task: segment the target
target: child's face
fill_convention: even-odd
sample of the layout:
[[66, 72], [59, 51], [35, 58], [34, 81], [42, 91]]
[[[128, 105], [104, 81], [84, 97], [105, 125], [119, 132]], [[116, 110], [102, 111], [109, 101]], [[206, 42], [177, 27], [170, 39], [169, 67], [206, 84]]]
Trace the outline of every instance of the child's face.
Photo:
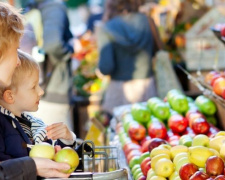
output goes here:
[[20, 59], [19, 61], [17, 50], [19, 45], [15, 43], [16, 44], [10, 45], [10, 47], [2, 54], [2, 58], [0, 64], [0, 86], [9, 86], [11, 83], [12, 76], [16, 67], [20, 64]]
[[44, 92], [39, 85], [39, 74], [38, 70], [33, 70], [31, 75], [25, 73], [25, 75], [23, 79], [20, 83], [17, 89], [14, 93], [14, 100], [15, 100], [13, 105], [15, 110], [14, 114], [19, 116], [22, 112], [26, 111], [31, 112], [37, 111], [38, 109], [39, 102], [41, 97], [44, 93]]

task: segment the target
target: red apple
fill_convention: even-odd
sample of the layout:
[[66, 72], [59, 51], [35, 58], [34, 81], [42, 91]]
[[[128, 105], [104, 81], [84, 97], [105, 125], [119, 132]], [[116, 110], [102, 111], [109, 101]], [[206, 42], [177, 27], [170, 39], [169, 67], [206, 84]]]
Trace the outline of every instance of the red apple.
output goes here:
[[146, 176], [141, 176], [136, 180], [146, 180]]
[[158, 138], [155, 138], [151, 139], [151, 141], [148, 147], [150, 154], [152, 150], [162, 144], [167, 144], [169, 143], [165, 140]]
[[194, 119], [192, 123], [192, 128], [194, 132], [194, 133], [199, 134], [207, 134], [209, 130], [210, 127], [208, 122], [207, 122], [205, 118], [200, 117], [195, 119]]
[[214, 76], [216, 75], [220, 75], [220, 73], [216, 71], [210, 71], [210, 72], [206, 74], [205, 78], [205, 82], [208, 84], [211, 84], [211, 82]]
[[214, 180], [214, 177], [210, 177], [208, 178], [206, 179], [208, 180]]
[[219, 175], [213, 180], [225, 180], [225, 176], [223, 175]]
[[221, 96], [222, 96], [223, 99], [225, 99], [225, 89], [224, 89]]
[[198, 167], [194, 164], [192, 163], [189, 163], [182, 165], [179, 171], [180, 178], [183, 180], [189, 180], [192, 175], [196, 172], [198, 171]]
[[129, 128], [128, 132], [131, 139], [139, 141], [143, 139], [144, 139], [144, 138], [146, 135], [146, 131], [145, 127], [139, 124], [132, 124]]
[[213, 176], [222, 175], [224, 172], [224, 163], [222, 159], [220, 157], [216, 156], [212, 156], [208, 158], [206, 162], [206, 173], [211, 176]]
[[145, 142], [151, 139], [151, 137], [147, 135], [148, 136], [145, 136], [140, 142], [141, 147]]
[[128, 155], [130, 151], [135, 150], [139, 150], [139, 152], [141, 148], [140, 145], [139, 145], [132, 143], [127, 143], [129, 144], [125, 144], [123, 148], [125, 156], [127, 156]]
[[191, 176], [189, 180], [205, 180], [209, 178], [209, 177], [210, 176], [205, 173], [201, 171], [198, 171], [196, 172]]
[[225, 27], [222, 27], [220, 31], [221, 36], [224, 37], [225, 37]]
[[148, 170], [151, 168], [151, 161], [150, 157], [145, 158], [143, 161], [142, 160], [140, 167], [141, 165], [141, 169], [144, 175], [144, 176], [148, 176], [147, 175]]
[[193, 112], [191, 113], [186, 117], [189, 123], [189, 127], [192, 128], [192, 124], [194, 120], [195, 119], [201, 117], [205, 118], [204, 115], [199, 112]]
[[149, 145], [151, 141], [151, 139], [150, 139], [146, 141], [145, 141], [141, 147], [141, 152], [143, 153], [149, 151]]
[[225, 88], [225, 78], [221, 77], [217, 78], [219, 79], [216, 79], [213, 85], [213, 89], [214, 93], [215, 93], [220, 96], [222, 96], [222, 94]]
[[167, 136], [167, 130], [165, 126], [162, 122], [159, 122], [155, 121], [157, 122], [152, 122], [148, 128], [148, 133], [151, 138], [158, 138], [165, 139]]
[[222, 75], [218, 74], [214, 76], [211, 81], [211, 86], [213, 87], [214, 84], [217, 79], [221, 77], [221, 76]]
[[188, 123], [187, 119], [183, 117], [183, 116], [179, 114], [174, 114], [176, 115], [173, 115], [169, 118], [168, 123], [170, 129], [175, 133], [181, 133], [185, 131], [188, 125]]

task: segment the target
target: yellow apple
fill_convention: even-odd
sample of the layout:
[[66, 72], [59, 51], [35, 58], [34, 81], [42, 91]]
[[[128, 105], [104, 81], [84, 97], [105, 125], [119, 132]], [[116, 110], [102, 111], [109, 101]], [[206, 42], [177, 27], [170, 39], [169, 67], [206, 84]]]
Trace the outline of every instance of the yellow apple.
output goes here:
[[184, 157], [188, 157], [188, 153], [187, 152], [183, 152], [178, 154], [174, 157], [173, 162], [175, 164], [177, 164], [178, 160]]
[[76, 169], [79, 164], [79, 157], [76, 151], [73, 149], [69, 147], [66, 147], [57, 152], [54, 158], [55, 161], [57, 162], [61, 162], [66, 163], [70, 165], [70, 169], [66, 171], [62, 171], [65, 173], [71, 173]]
[[171, 151], [165, 148], [159, 147], [157, 147], [153, 149], [150, 154], [150, 158], [152, 158], [157, 155], [160, 154], [166, 154], [170, 156], [172, 155], [170, 155], [171, 153], [169, 152]]
[[188, 152], [188, 147], [183, 145], [179, 145], [172, 147], [170, 150], [172, 159], [174, 159], [175, 156], [180, 153], [184, 152]]
[[155, 165], [158, 160], [164, 158], [170, 159], [170, 156], [167, 154], [159, 154], [155, 156], [151, 159], [151, 167], [154, 171], [155, 169]]
[[32, 157], [38, 157], [50, 159], [53, 159], [55, 154], [55, 150], [53, 146], [48, 143], [44, 142], [37, 144], [32, 147], [29, 153], [29, 156]]
[[152, 168], [150, 169], [149, 170], [147, 174], [147, 179], [145, 180], [150, 180], [152, 178], [150, 177], [156, 176], [155, 172]]
[[[214, 155], [220, 157], [221, 155], [217, 150], [210, 148], [209, 149], [210, 151], [214, 153]], [[222, 147], [221, 145], [221, 147], [220, 150]]]
[[191, 163], [192, 163], [198, 166], [199, 167], [205, 167], [205, 165], [206, 161], [209, 157], [214, 155], [214, 152], [210, 151], [209, 148], [201, 146], [196, 146], [192, 147], [189, 147], [188, 157]]
[[225, 143], [223, 143], [220, 149], [220, 153], [219, 153], [221, 158], [224, 160], [225, 160]]
[[188, 157], [183, 157], [179, 159], [176, 164], [174, 164], [177, 172], [179, 172], [180, 169], [182, 165], [189, 163], [190, 163], [190, 161]]
[[159, 176], [153, 176], [153, 177], [149, 179], [151, 180], [166, 180], [166, 178]]
[[218, 136], [225, 136], [225, 131], [219, 131], [215, 136], [215, 137]]
[[158, 160], [155, 165], [155, 171], [156, 175], [161, 176], [166, 178], [170, 176], [174, 171], [174, 165], [172, 161], [166, 158], [161, 158], [163, 159]]
[[167, 144], [162, 144], [157, 147], [161, 147], [169, 150], [171, 149], [171, 145]]
[[210, 141], [208, 136], [203, 134], [199, 134], [197, 135], [193, 138], [192, 145], [193, 146], [203, 146], [208, 147], [209, 145], [209, 143]]
[[224, 141], [225, 143], [225, 136], [222, 136], [220, 135], [215, 137], [211, 139], [210, 138], [209, 147], [214, 149], [218, 151], [219, 152], [221, 147], [223, 143]]
[[179, 178], [179, 173], [176, 171], [175, 171], [169, 176], [169, 180], [173, 180], [178, 176]]

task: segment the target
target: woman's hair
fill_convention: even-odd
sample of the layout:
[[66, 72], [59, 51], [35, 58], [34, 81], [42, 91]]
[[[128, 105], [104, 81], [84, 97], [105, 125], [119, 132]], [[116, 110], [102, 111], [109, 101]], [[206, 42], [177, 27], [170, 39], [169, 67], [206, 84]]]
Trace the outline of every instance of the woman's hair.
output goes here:
[[13, 74], [12, 79], [11, 85], [5, 88], [0, 88], [0, 98], [2, 98], [3, 94], [6, 90], [14, 89], [18, 89], [17, 88], [22, 81], [23, 81], [24, 77], [25, 76], [29, 76], [33, 73], [40, 70], [38, 63], [32, 58], [32, 56], [20, 50], [18, 50], [18, 56], [21, 62], [21, 63], [15, 70]]
[[103, 21], [107, 21], [118, 15], [122, 14], [124, 12], [137, 12], [139, 11], [139, 7], [145, 3], [145, 0], [106, 0], [104, 13], [103, 20]]
[[20, 10], [19, 10], [8, 4], [3, 2], [0, 2], [0, 61], [1, 63], [2, 55], [8, 48], [8, 47], [14, 43], [19, 43], [19, 40], [20, 38], [23, 34], [24, 27], [23, 22], [23, 17], [20, 13]]

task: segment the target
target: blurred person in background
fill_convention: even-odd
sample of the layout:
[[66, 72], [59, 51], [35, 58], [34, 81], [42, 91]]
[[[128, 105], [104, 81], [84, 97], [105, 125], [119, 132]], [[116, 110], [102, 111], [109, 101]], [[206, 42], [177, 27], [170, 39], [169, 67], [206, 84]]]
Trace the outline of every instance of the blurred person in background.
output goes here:
[[94, 27], [96, 22], [101, 21], [103, 16], [104, 10], [104, 4], [105, 0], [89, 0], [88, 3], [88, 4], [90, 11], [90, 15], [87, 22], [87, 30], [91, 30], [89, 31], [94, 32]]
[[148, 17], [142, 13], [139, 12], [139, 7], [144, 4], [145, 0], [107, 0], [103, 17], [104, 23], [99, 31], [97, 36], [100, 53], [99, 64], [99, 69], [102, 74], [111, 76], [111, 81], [106, 91], [103, 101], [102, 108], [107, 111], [112, 113], [114, 107], [127, 104], [145, 101], [152, 97], [157, 95], [152, 64], [152, 58], [155, 54], [154, 47], [155, 46], [152, 32], [150, 26]]
[[50, 102], [63, 103], [68, 103], [68, 93], [72, 83], [71, 61], [71, 57], [74, 51], [72, 42], [73, 36], [69, 28], [70, 26], [68, 17], [67, 12], [67, 8], [62, 0], [29, 0], [28, 7], [32, 8], [36, 8], [40, 10], [42, 20], [43, 32], [43, 44], [42, 48], [46, 55], [45, 60], [42, 65], [43, 77], [44, 80], [43, 87], [46, 93], [43, 99]]

